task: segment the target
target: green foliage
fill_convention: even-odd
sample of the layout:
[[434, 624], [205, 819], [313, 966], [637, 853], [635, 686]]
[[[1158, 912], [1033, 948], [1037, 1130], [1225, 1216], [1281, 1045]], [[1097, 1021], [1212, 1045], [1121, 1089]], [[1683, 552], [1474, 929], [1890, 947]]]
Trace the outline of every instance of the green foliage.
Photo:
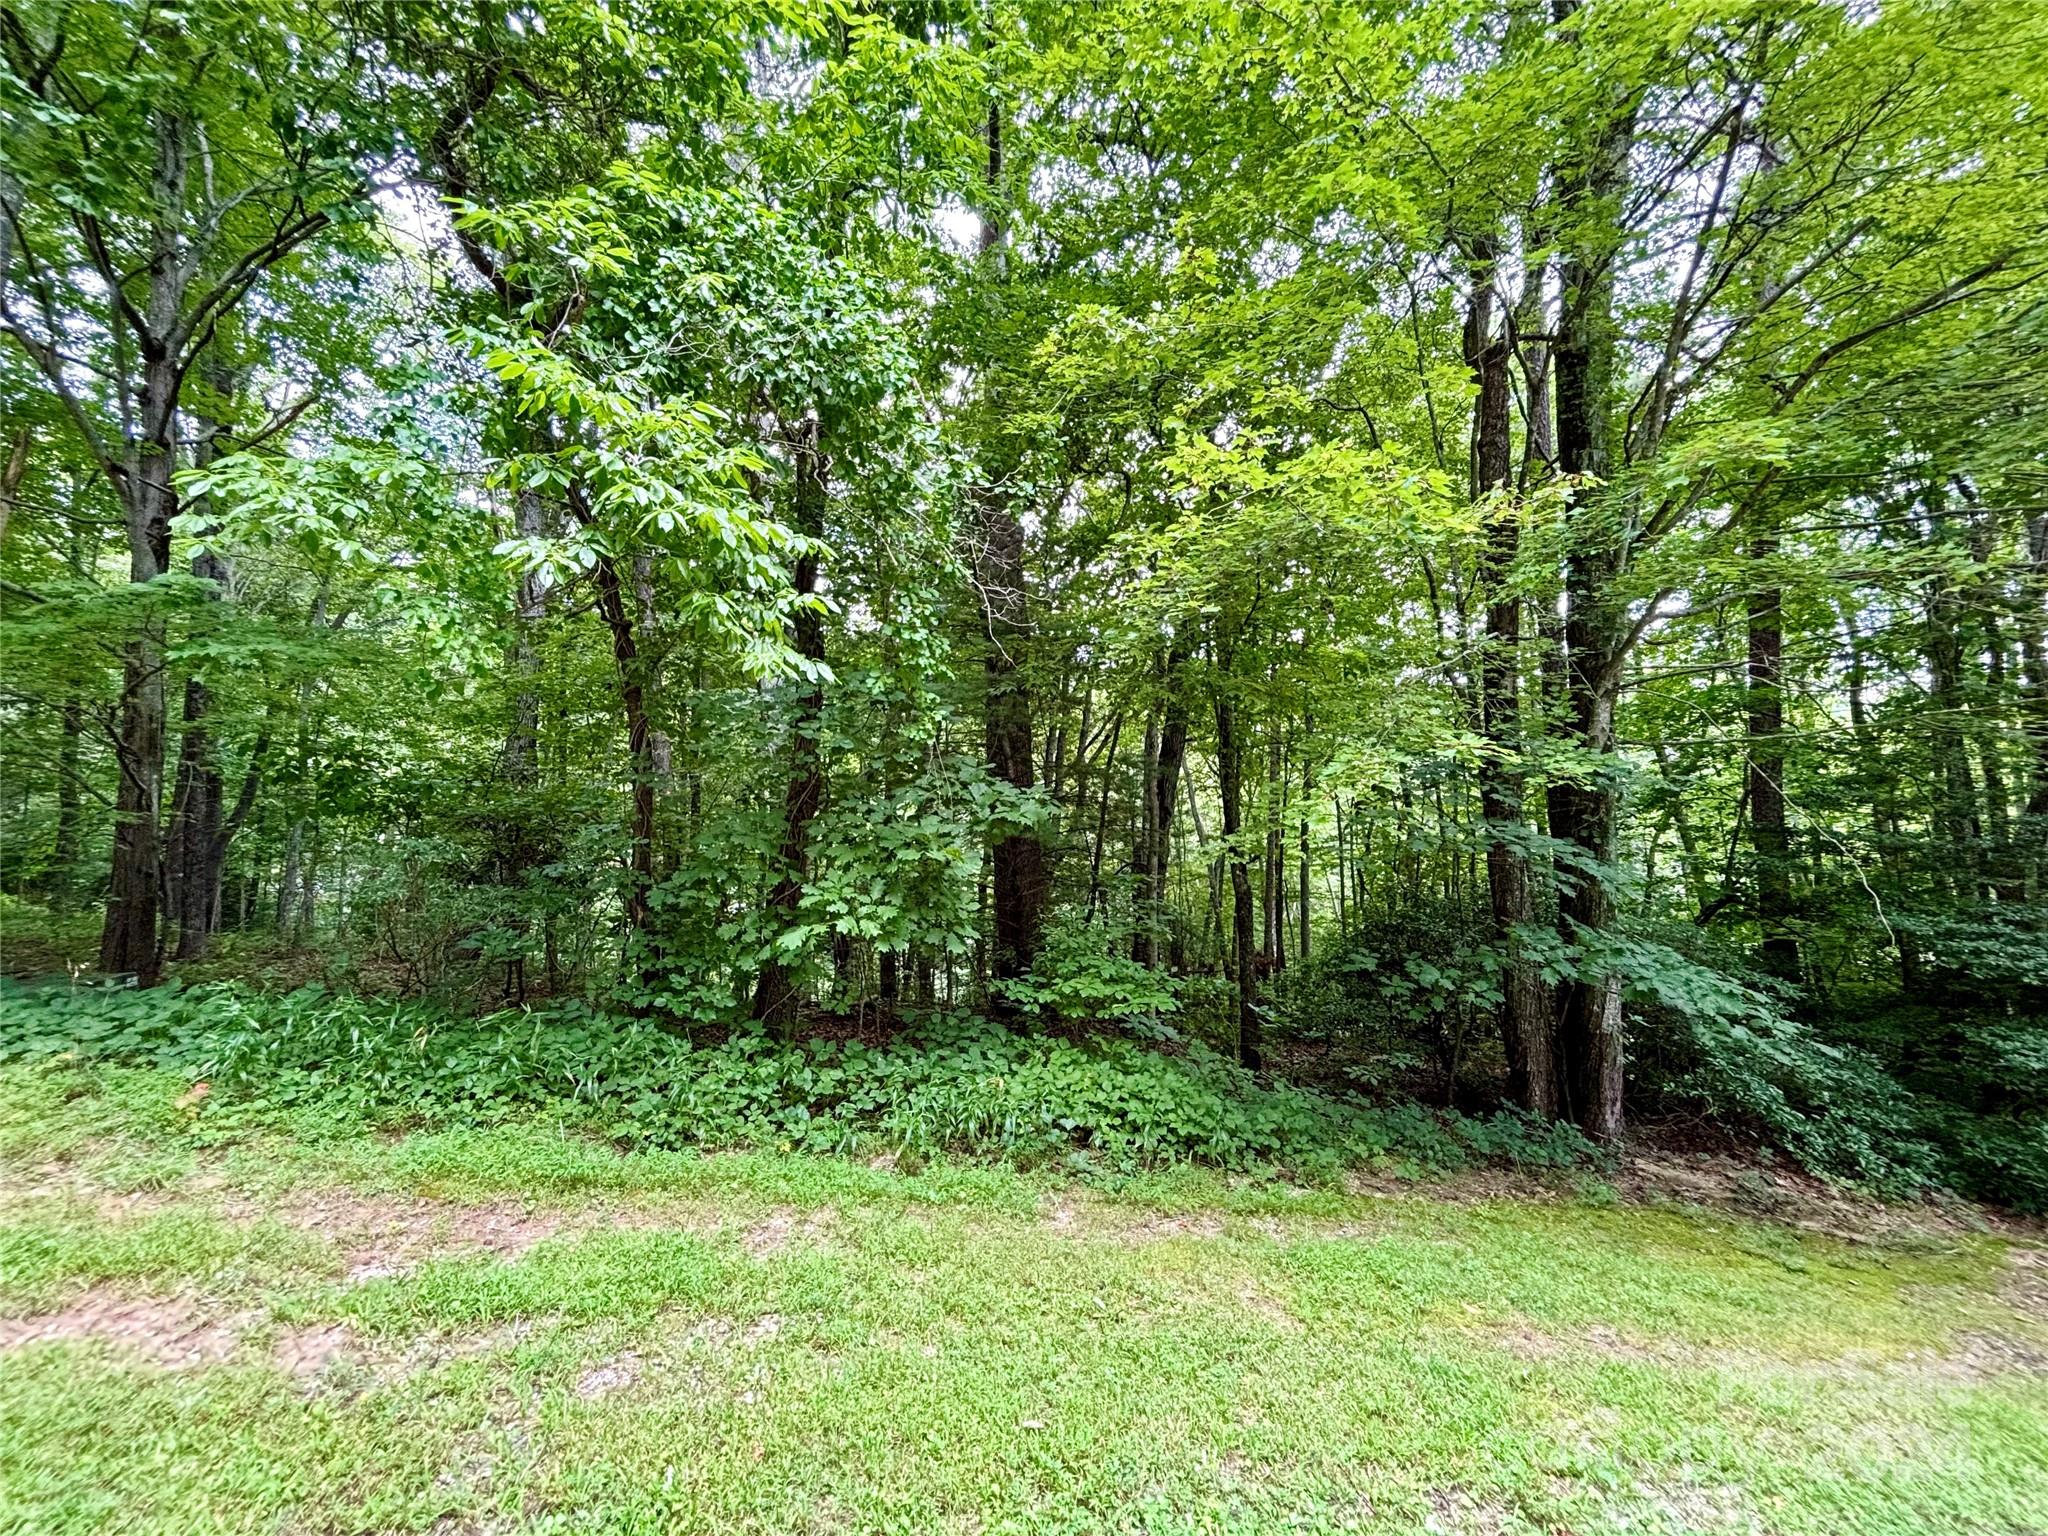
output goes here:
[[545, 1112], [629, 1146], [761, 1145], [808, 1151], [848, 1151], [865, 1143], [920, 1152], [966, 1151], [1116, 1170], [1190, 1161], [1234, 1169], [1276, 1165], [1326, 1175], [1347, 1164], [1385, 1160], [1446, 1169], [1488, 1161], [1567, 1167], [1589, 1156], [1576, 1133], [1504, 1113], [1480, 1121], [1403, 1106], [1384, 1108], [1269, 1084], [1200, 1046], [1173, 1055], [1114, 1037], [1076, 1040], [1012, 1032], [982, 1021], [942, 1015], [885, 1044], [816, 1039], [788, 1044], [754, 1031], [699, 1044], [652, 1023], [568, 1005], [467, 1017], [428, 1005], [303, 989], [279, 999], [216, 985], [182, 990], [0, 995], [0, 1055], [19, 1059], [67, 1051], [170, 1065], [209, 1081], [206, 1114], [227, 1124], [282, 1115], [327, 1123], [493, 1125]]
[[1130, 929], [1104, 916], [1093, 924], [1081, 913], [1064, 916], [1045, 933], [1042, 947], [1030, 975], [998, 986], [1003, 998], [1026, 1013], [1070, 1022], [1113, 1021], [1127, 1026], [1141, 1022], [1156, 1026], [1159, 1019], [1178, 1008], [1178, 980], [1130, 958]]

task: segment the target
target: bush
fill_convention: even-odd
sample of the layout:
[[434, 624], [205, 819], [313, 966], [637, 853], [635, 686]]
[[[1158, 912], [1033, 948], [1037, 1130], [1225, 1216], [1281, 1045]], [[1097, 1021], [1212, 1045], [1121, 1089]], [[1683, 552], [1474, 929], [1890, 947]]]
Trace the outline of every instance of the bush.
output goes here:
[[1725, 1123], [1760, 1134], [1812, 1171], [1859, 1182], [1888, 1195], [1911, 1195], [1952, 1180], [1939, 1151], [1926, 1134], [1925, 1108], [1871, 1056], [1853, 1047], [1832, 1043], [1787, 1013], [1774, 996], [1724, 966], [1708, 964], [1655, 939], [1632, 935], [1619, 939], [1602, 958], [1624, 977], [1631, 1008], [1632, 1055], [1644, 1088], [1701, 1103]]
[[1130, 958], [1131, 928], [1107, 920], [1091, 927], [1071, 913], [1049, 927], [1033, 970], [1027, 977], [997, 984], [1005, 999], [1031, 1016], [1049, 1016], [1066, 1021], [1154, 1022], [1178, 1008], [1176, 979]]
[[815, 1039], [787, 1044], [751, 1031], [700, 1045], [654, 1024], [569, 1005], [464, 1018], [428, 1006], [306, 989], [275, 999], [223, 984], [180, 991], [0, 996], [0, 1057], [62, 1052], [155, 1062], [210, 1079], [210, 1115], [322, 1117], [341, 1125], [483, 1125], [546, 1112], [630, 1147], [759, 1144], [823, 1152], [874, 1144], [924, 1152], [962, 1151], [1126, 1169], [1189, 1161], [1233, 1169], [1276, 1164], [1313, 1174], [1384, 1159], [1441, 1169], [1488, 1161], [1565, 1167], [1591, 1155], [1577, 1133], [1504, 1113], [1482, 1121], [1262, 1084], [1227, 1059], [1198, 1046], [1172, 1055], [1123, 1039], [1072, 1040], [1019, 1033], [970, 1017], [940, 1017], [885, 1045]]
[[1405, 913], [1369, 922], [1342, 944], [1276, 975], [1266, 1005], [1270, 1039], [1331, 1047], [1341, 1054], [1349, 1081], [1378, 1092], [1428, 1072], [1449, 1084], [1471, 1068], [1476, 1051], [1484, 1076], [1500, 1066], [1492, 1032], [1493, 1011], [1501, 998], [1497, 953], [1475, 940], [1458, 909], [1437, 902], [1423, 915]]

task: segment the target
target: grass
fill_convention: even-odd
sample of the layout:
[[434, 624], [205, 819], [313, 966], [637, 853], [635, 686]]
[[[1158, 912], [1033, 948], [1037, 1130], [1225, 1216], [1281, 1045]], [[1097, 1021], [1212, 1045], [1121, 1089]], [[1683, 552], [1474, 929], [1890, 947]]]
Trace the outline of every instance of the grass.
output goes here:
[[[184, 1080], [145, 1070], [65, 1063], [0, 1070], [0, 1342], [0, 1532], [963, 1532], [1958, 1533], [2048, 1527], [2048, 1329], [2008, 1300], [2014, 1270], [1999, 1239], [1957, 1232], [1852, 1244], [1704, 1210], [1551, 1200], [1371, 1196], [1185, 1171], [1104, 1184], [973, 1164], [896, 1165], [771, 1153], [620, 1152], [552, 1130], [493, 1129], [361, 1138], [221, 1133], [176, 1101]], [[80, 1324], [151, 1300], [156, 1326], [211, 1325], [205, 1359], [170, 1366], [141, 1340]]]

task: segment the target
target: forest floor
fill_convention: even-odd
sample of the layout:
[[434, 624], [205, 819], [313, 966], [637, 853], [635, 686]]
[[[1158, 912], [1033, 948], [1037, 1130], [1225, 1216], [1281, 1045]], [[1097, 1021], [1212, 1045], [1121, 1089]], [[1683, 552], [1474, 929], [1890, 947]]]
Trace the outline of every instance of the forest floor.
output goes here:
[[[1183, 1171], [1102, 1188], [993, 1166], [759, 1155], [631, 1154], [537, 1130], [369, 1136], [217, 1137], [180, 1081], [148, 1071], [60, 1063], [0, 1068], [0, 1532], [385, 1532], [923, 1532], [1964, 1533], [2048, 1528], [2048, 1245], [1964, 1213], [1894, 1212], [1684, 1160], [1628, 1163], [1611, 1182], [1549, 1189], [1501, 1178], [1318, 1191]], [[1777, 1207], [1768, 1220], [1728, 1208], [1729, 1199]]]

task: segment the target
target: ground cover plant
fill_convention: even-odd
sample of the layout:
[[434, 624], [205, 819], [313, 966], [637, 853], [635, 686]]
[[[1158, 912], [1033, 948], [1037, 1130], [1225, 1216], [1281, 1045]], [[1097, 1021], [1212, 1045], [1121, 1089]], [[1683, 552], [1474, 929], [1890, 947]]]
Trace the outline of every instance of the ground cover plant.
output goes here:
[[1060, 1161], [1076, 1171], [1122, 1172], [1189, 1161], [1229, 1169], [1282, 1167], [1309, 1177], [1378, 1162], [1446, 1169], [1487, 1162], [1593, 1168], [1595, 1150], [1571, 1129], [1502, 1110], [1482, 1120], [1403, 1103], [1385, 1107], [1259, 1080], [1199, 1044], [1174, 1055], [1128, 1039], [1067, 1039], [1010, 1030], [973, 1017], [937, 1016], [882, 1043], [815, 1038], [793, 1043], [750, 1031], [700, 1043], [649, 1022], [566, 1007], [462, 1017], [435, 1006], [303, 989], [280, 998], [219, 984], [186, 991], [0, 992], [0, 1060], [92, 1059], [175, 1071], [181, 1092], [203, 1093], [213, 1120], [345, 1127], [480, 1126], [544, 1117], [624, 1147], [759, 1146], [818, 1152], [985, 1153], [1023, 1162]]

